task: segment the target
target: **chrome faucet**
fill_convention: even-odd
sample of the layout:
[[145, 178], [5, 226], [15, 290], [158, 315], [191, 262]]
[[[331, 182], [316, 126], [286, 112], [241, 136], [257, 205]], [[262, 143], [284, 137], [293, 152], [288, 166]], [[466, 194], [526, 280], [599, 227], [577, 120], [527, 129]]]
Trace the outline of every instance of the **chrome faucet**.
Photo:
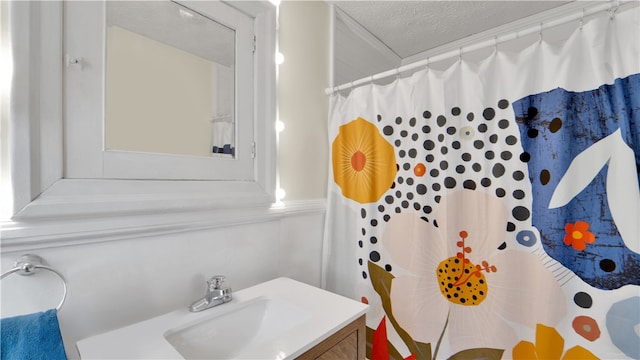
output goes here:
[[191, 304], [189, 308], [190, 312], [198, 312], [228, 302], [232, 299], [231, 290], [230, 288], [222, 288], [221, 286], [226, 277], [221, 275], [215, 275], [207, 283], [206, 292], [205, 296]]

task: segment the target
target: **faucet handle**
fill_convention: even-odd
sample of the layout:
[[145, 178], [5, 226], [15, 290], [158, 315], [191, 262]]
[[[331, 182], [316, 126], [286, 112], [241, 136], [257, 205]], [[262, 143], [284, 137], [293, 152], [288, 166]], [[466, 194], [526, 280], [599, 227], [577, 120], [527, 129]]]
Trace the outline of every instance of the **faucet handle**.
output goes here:
[[220, 289], [222, 284], [226, 278], [225, 276], [221, 275], [215, 275], [208, 281], [207, 282], [207, 287], [209, 291]]

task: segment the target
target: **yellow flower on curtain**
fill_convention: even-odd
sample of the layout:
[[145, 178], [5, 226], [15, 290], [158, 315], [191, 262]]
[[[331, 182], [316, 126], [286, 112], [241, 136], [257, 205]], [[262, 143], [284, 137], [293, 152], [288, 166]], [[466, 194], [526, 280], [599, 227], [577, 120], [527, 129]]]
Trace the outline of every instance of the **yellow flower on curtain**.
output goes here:
[[564, 352], [564, 340], [560, 334], [553, 328], [541, 324], [537, 324], [536, 329], [536, 343], [534, 344], [528, 341], [520, 341], [513, 349], [512, 354], [514, 360], [524, 359], [533, 360], [543, 359], [554, 360], [595, 360], [600, 359], [589, 351], [580, 346], [575, 346]]
[[332, 163], [334, 180], [341, 189], [344, 196], [360, 203], [368, 203], [377, 201], [393, 184], [397, 171], [394, 148], [380, 133], [375, 125], [362, 118], [359, 118], [339, 127], [339, 132], [332, 145]]

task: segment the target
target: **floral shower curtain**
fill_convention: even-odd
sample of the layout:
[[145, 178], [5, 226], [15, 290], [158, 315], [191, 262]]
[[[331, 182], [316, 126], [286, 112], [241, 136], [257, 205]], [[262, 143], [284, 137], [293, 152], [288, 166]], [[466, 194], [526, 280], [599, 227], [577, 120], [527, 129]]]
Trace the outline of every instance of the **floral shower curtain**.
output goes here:
[[551, 43], [542, 39], [516, 52], [497, 47], [495, 52], [482, 60], [472, 61], [463, 56], [445, 70], [425, 69], [385, 86], [369, 84], [352, 90], [348, 96], [332, 96], [330, 114], [331, 169], [325, 244], [325, 287], [371, 305], [367, 317], [368, 358], [373, 359], [509, 359], [603, 359], [640, 358], [640, 12], [637, 4], [620, 12], [598, 16], [571, 30], [566, 41]]

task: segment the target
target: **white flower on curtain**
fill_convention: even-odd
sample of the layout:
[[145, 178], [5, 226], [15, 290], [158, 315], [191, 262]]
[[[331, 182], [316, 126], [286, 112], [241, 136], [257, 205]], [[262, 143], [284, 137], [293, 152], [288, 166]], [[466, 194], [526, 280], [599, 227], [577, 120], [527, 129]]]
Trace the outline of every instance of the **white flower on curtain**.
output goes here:
[[[519, 339], [510, 323], [518, 323], [534, 329], [538, 323], [553, 327], [565, 314], [564, 297], [559, 285], [547, 268], [542, 265], [537, 256], [526, 252], [496, 249], [506, 240], [504, 230], [509, 211], [500, 199], [482, 192], [464, 189], [443, 197], [433, 223], [428, 223], [412, 214], [399, 214], [392, 217], [388, 223], [383, 236], [383, 244], [394, 262], [407, 271], [407, 275], [399, 275], [393, 281], [390, 294], [392, 313], [399, 324], [417, 341], [436, 344], [446, 335], [454, 352], [476, 348], [512, 349]], [[547, 300], [538, 301], [542, 296]]]

